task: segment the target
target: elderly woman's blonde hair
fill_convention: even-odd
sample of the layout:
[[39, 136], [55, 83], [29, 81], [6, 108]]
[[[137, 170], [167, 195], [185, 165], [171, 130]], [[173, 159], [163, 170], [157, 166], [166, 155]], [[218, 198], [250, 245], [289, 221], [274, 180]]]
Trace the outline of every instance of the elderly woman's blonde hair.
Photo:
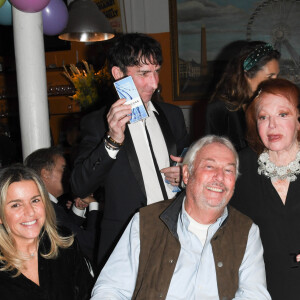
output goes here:
[[37, 174], [36, 172], [29, 168], [19, 164], [3, 169], [0, 175], [0, 218], [2, 222], [0, 225], [0, 260], [1, 264], [0, 271], [11, 271], [15, 270], [16, 272], [15, 276], [20, 275], [20, 271], [24, 262], [31, 258], [25, 256], [17, 251], [15, 244], [15, 242], [10, 229], [7, 223], [4, 208], [6, 202], [8, 189], [11, 184], [15, 182], [28, 181], [34, 181], [36, 184], [41, 196], [45, 209], [45, 223], [40, 233], [38, 243], [46, 232], [50, 241], [50, 248], [48, 252], [44, 253], [40, 253], [45, 259], [54, 259], [58, 256], [59, 248], [69, 248], [73, 243], [74, 239], [73, 235], [65, 237], [60, 235], [57, 231], [55, 212], [50, 200], [46, 189], [43, 182]]

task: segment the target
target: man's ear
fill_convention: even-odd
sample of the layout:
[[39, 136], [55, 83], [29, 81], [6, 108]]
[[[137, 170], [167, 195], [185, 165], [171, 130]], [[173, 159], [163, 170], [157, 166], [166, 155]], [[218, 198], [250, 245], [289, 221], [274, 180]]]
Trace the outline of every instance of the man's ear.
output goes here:
[[183, 165], [182, 168], [182, 179], [185, 185], [187, 185], [190, 174], [189, 172], [188, 165]]
[[2, 219], [0, 219], [0, 224], [3, 224]]
[[113, 66], [111, 70], [112, 75], [116, 81], [117, 80], [118, 80], [124, 77], [125, 77], [125, 75], [121, 70], [119, 67], [115, 66]]
[[43, 169], [41, 171], [41, 177], [43, 181], [47, 181], [47, 179], [48, 179], [50, 174], [49, 173], [51, 172], [47, 171], [49, 170]]

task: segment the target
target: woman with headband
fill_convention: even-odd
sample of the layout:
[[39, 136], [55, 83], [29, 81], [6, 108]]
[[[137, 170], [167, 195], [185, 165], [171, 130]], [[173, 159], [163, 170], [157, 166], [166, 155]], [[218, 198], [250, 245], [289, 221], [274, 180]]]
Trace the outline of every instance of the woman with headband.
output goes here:
[[238, 55], [232, 58], [226, 67], [225, 71], [216, 87], [216, 89], [212, 96], [207, 108], [206, 117], [205, 133], [226, 136], [232, 141], [238, 151], [246, 147], [247, 143], [245, 138], [246, 128], [245, 115], [244, 110], [250, 99], [260, 82], [272, 78], [276, 78], [279, 72], [279, 63], [280, 53], [269, 44], [259, 41], [253, 41], [244, 46]]

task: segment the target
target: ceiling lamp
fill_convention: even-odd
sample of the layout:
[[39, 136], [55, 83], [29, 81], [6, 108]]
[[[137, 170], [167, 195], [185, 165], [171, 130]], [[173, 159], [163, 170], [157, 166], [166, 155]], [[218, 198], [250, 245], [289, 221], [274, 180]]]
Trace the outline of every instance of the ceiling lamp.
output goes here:
[[114, 36], [113, 30], [109, 22], [106, 18], [104, 14], [100, 11], [96, 3], [91, 0], [74, 0], [69, 6], [69, 17], [68, 22], [66, 27], [63, 31], [59, 36], [60, 39], [64, 40], [82, 42], [94, 42], [107, 40], [113, 38]]

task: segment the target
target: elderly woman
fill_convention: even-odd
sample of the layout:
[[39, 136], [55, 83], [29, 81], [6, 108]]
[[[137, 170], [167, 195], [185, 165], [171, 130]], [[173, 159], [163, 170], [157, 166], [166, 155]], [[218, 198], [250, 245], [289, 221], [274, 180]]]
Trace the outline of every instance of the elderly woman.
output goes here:
[[269, 44], [261, 41], [252, 41], [244, 45], [240, 52], [230, 60], [226, 67], [225, 71], [216, 87], [216, 89], [207, 107], [206, 114], [206, 119], [205, 130], [206, 134], [224, 135], [228, 137], [233, 143], [238, 152], [247, 146], [246, 139], [246, 126], [244, 109], [255, 91], [259, 83], [267, 79], [276, 78], [279, 72], [279, 63], [280, 53]]
[[300, 251], [300, 176], [299, 117], [298, 109], [300, 92], [297, 86], [284, 79], [271, 79], [260, 84], [257, 95], [246, 111], [246, 120], [248, 129], [247, 138], [249, 144], [252, 149], [247, 148], [240, 152], [241, 177], [237, 180], [235, 194], [230, 203], [235, 207], [250, 217], [259, 226], [264, 249], [264, 255], [268, 288], [273, 300], [281, 300], [285, 299], [292, 300], [300, 299], [300, 267], [296, 258]]
[[30, 169], [22, 166], [13, 166], [4, 170], [1, 175], [0, 184], [0, 294], [1, 300], [22, 300], [26, 299], [35, 300], [47, 299], [52, 300], [77, 300], [89, 299], [92, 278], [85, 260], [82, 256], [77, 243], [72, 235], [57, 230], [55, 224], [55, 215], [43, 183], [36, 173]]

